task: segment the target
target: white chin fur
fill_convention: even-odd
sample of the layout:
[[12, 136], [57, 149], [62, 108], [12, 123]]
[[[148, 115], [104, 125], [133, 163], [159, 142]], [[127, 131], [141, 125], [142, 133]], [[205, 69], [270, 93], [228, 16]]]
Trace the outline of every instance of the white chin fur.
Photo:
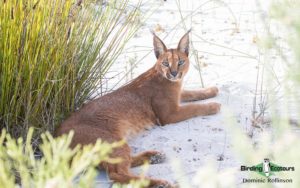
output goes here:
[[168, 80], [171, 80], [169, 81], [176, 82], [181, 80], [178, 78], [172, 78]]

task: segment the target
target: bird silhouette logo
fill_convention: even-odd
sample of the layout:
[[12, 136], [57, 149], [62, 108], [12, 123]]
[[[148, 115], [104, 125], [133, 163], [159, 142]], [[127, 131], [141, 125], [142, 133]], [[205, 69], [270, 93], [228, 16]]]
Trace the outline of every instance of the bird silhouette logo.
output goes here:
[[268, 158], [265, 158], [263, 162], [263, 170], [266, 176], [269, 177], [270, 175], [271, 170], [270, 161]]

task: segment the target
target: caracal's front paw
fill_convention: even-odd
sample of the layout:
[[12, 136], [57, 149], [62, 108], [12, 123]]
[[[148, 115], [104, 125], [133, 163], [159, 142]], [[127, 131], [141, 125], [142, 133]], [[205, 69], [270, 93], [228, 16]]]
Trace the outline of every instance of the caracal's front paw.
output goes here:
[[208, 115], [211, 115], [216, 114], [220, 111], [221, 107], [221, 104], [214, 102], [210, 102], [212, 103], [208, 103]]
[[208, 97], [209, 98], [217, 96], [219, 92], [219, 89], [216, 87], [210, 87], [206, 89], [206, 90]]
[[149, 158], [149, 163], [152, 164], [158, 164], [162, 163], [166, 161], [166, 156], [165, 154], [160, 152], [154, 151], [150, 151], [149, 153], [151, 152], [151, 156]]

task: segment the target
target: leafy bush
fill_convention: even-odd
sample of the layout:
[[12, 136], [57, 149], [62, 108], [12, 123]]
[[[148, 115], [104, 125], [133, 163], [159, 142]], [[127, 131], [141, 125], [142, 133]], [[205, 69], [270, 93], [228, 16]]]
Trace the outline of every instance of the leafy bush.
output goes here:
[[17, 187], [19, 182], [24, 188], [41, 187], [93, 187], [96, 174], [96, 168], [100, 162], [106, 161], [109, 162], [118, 162], [118, 159], [113, 159], [108, 157], [114, 147], [118, 147], [121, 143], [110, 144], [101, 142], [99, 139], [95, 145], [89, 145], [82, 147], [78, 146], [73, 149], [69, 148], [73, 134], [73, 132], [58, 138], [54, 139], [48, 132], [41, 135], [42, 139], [42, 144], [39, 146], [43, 156], [40, 160], [35, 158], [34, 150], [31, 144], [31, 140], [33, 131], [30, 127], [26, 141], [24, 142], [22, 138], [15, 140], [4, 130], [2, 131], [0, 139], [0, 186], [8, 188]]
[[[287, 97], [294, 97], [294, 101], [298, 104], [300, 104], [300, 89], [299, 91], [300, 85], [300, 46], [300, 19], [299, 21], [300, 13], [300, 1], [294, 1], [280, 0], [278, 1], [274, 1], [271, 11], [272, 17], [279, 21], [284, 27], [285, 35], [284, 37], [290, 48], [292, 52], [292, 58], [288, 59], [285, 63], [288, 68], [287, 72], [288, 72], [285, 84], [286, 88], [292, 95]], [[298, 115], [300, 115], [300, 105], [298, 105], [298, 111], [299, 111]]]
[[85, 1], [69, 0], [29, 0], [23, 1], [15, 0], [0, 1], [0, 128], [6, 128], [14, 137], [25, 136], [29, 127], [34, 126], [41, 132], [48, 130], [52, 132], [57, 124], [70, 112], [81, 106], [101, 85], [101, 80], [111, 65], [121, 52], [127, 42], [133, 35], [139, 26], [138, 17], [139, 2], [135, 8], [130, 7], [127, 0], [112, 0], [107, 3], [89, 0]]

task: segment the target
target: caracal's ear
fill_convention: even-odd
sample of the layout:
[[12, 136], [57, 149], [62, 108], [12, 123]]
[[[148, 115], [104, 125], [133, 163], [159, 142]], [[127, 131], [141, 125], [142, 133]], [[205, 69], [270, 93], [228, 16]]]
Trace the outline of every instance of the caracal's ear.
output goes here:
[[161, 39], [156, 36], [154, 32], [152, 32], [153, 36], [153, 42], [155, 55], [157, 59], [158, 59], [160, 55], [167, 51], [167, 49], [165, 45]]
[[177, 48], [177, 50], [184, 53], [188, 56], [189, 52], [189, 34], [191, 30], [191, 29], [181, 38]]

